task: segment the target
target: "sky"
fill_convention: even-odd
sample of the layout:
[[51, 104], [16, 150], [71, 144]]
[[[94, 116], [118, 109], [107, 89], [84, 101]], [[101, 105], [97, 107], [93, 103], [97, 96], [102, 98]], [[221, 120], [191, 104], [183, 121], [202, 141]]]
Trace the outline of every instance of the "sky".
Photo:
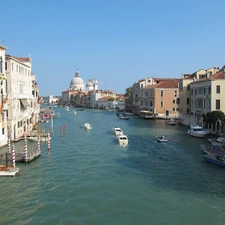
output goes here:
[[60, 97], [62, 92], [68, 89], [71, 81], [78, 69], [81, 77], [86, 83], [89, 78], [97, 78], [99, 83], [99, 89], [106, 90], [112, 90], [119, 94], [125, 93], [126, 88], [131, 86], [140, 79], [150, 77], [181, 78], [181, 73], [193, 73], [200, 69], [207, 69], [211, 67], [222, 67], [225, 63], [225, 15], [224, 11], [225, 5], [225, 0], [190, 0], [186, 1], [178, 0], [75, 0], [59, 1], [55, 0], [22, 0], [18, 1], [1, 1], [1, 19], [0, 44], [7, 47], [6, 53], [18, 57], [32, 57], [32, 71], [36, 76], [36, 80], [39, 86], [41, 96], [54, 95]]

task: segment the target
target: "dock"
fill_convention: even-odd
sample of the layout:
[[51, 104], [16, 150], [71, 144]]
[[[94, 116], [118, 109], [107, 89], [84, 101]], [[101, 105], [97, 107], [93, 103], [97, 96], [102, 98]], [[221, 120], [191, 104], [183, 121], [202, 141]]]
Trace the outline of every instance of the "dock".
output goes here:
[[11, 166], [1, 165], [0, 166], [0, 176], [14, 176], [19, 172], [19, 168]]
[[[29, 151], [27, 154], [27, 159], [26, 157], [26, 153], [24, 152], [19, 152], [15, 154], [15, 161], [18, 162], [30, 162], [34, 160], [40, 156], [41, 155], [41, 151], [39, 150], [32, 150], [34, 151]], [[11, 156], [11, 153], [8, 153], [9, 156]]]
[[[32, 161], [39, 157], [41, 154], [41, 150], [37, 150], [39, 149], [30, 151], [27, 152], [27, 156], [26, 158], [26, 153], [24, 152], [16, 152], [15, 155], [15, 162], [18, 162], [27, 163]], [[7, 154], [0, 155], [0, 160], [2, 165], [4, 161], [5, 162], [6, 162], [7, 165], [8, 161], [12, 161], [8, 159], [11, 158], [12, 158], [12, 153], [5, 153]]]

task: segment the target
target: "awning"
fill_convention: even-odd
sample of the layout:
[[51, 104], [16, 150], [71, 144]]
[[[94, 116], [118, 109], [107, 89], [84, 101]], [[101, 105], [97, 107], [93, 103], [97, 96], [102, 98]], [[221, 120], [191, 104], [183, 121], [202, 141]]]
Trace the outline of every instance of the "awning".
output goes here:
[[24, 107], [25, 108], [29, 107], [29, 104], [26, 99], [20, 99], [21, 102]]

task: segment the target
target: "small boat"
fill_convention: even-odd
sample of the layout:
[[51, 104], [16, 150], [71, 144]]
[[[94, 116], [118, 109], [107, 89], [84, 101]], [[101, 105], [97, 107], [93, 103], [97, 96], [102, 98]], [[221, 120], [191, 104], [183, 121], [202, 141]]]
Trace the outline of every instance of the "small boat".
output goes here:
[[84, 111], [84, 109], [82, 108], [78, 108], [75, 110], [80, 111]]
[[160, 142], [168, 142], [168, 138], [167, 140], [165, 136], [156, 136], [157, 141]]
[[124, 146], [128, 145], [128, 139], [127, 135], [121, 134], [123, 135], [118, 135], [118, 139], [119, 145], [123, 145]]
[[208, 139], [208, 141], [209, 143], [214, 142], [220, 143], [221, 144], [225, 144], [225, 138], [221, 137], [217, 137], [219, 138], [214, 138]]
[[114, 134], [118, 136], [119, 135], [123, 135], [123, 130], [122, 132], [121, 128], [117, 127], [114, 127], [113, 130]]
[[68, 112], [69, 110], [69, 106], [65, 106], [65, 108]]
[[87, 130], [92, 129], [91, 125], [88, 123], [84, 123], [84, 128], [87, 129]]
[[206, 133], [203, 128], [197, 125], [191, 125], [190, 128], [187, 133], [192, 136], [195, 137], [204, 138], [206, 134]]
[[172, 118], [170, 120], [169, 118], [168, 124], [171, 125], [176, 125], [176, 121]]
[[118, 117], [119, 119], [128, 120], [131, 118], [123, 114], [120, 114]]
[[77, 112], [75, 111], [71, 112], [74, 114], [77, 114]]
[[[29, 136], [28, 135], [27, 140], [34, 141], [38, 141], [39, 136]], [[48, 136], [40, 136], [40, 141], [43, 142], [47, 142], [48, 140]], [[50, 139], [51, 141], [51, 136]]]
[[0, 165], [0, 176], [14, 176], [19, 172], [19, 168], [17, 167], [10, 166]]
[[219, 151], [219, 149], [216, 153], [215, 151], [210, 153], [210, 152], [207, 154], [202, 155], [203, 158], [208, 162], [222, 166], [225, 166], [225, 152], [223, 151]]

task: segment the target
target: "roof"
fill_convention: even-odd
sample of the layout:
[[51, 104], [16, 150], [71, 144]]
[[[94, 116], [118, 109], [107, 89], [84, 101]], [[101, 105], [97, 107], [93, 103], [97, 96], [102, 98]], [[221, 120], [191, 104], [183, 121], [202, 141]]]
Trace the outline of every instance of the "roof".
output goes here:
[[192, 83], [196, 83], [206, 81], [212, 80], [225, 79], [225, 71], [218, 71], [218, 72], [212, 75], [207, 78], [198, 79], [192, 82]]
[[8, 54], [6, 54], [6, 57], [11, 58], [13, 58], [21, 62], [30, 62], [31, 60], [31, 58], [29, 57], [20, 57], [12, 56]]
[[163, 80], [164, 79], [160, 80], [157, 84], [153, 85], [150, 85], [145, 88], [178, 88], [178, 84], [181, 79], [167, 79]]

